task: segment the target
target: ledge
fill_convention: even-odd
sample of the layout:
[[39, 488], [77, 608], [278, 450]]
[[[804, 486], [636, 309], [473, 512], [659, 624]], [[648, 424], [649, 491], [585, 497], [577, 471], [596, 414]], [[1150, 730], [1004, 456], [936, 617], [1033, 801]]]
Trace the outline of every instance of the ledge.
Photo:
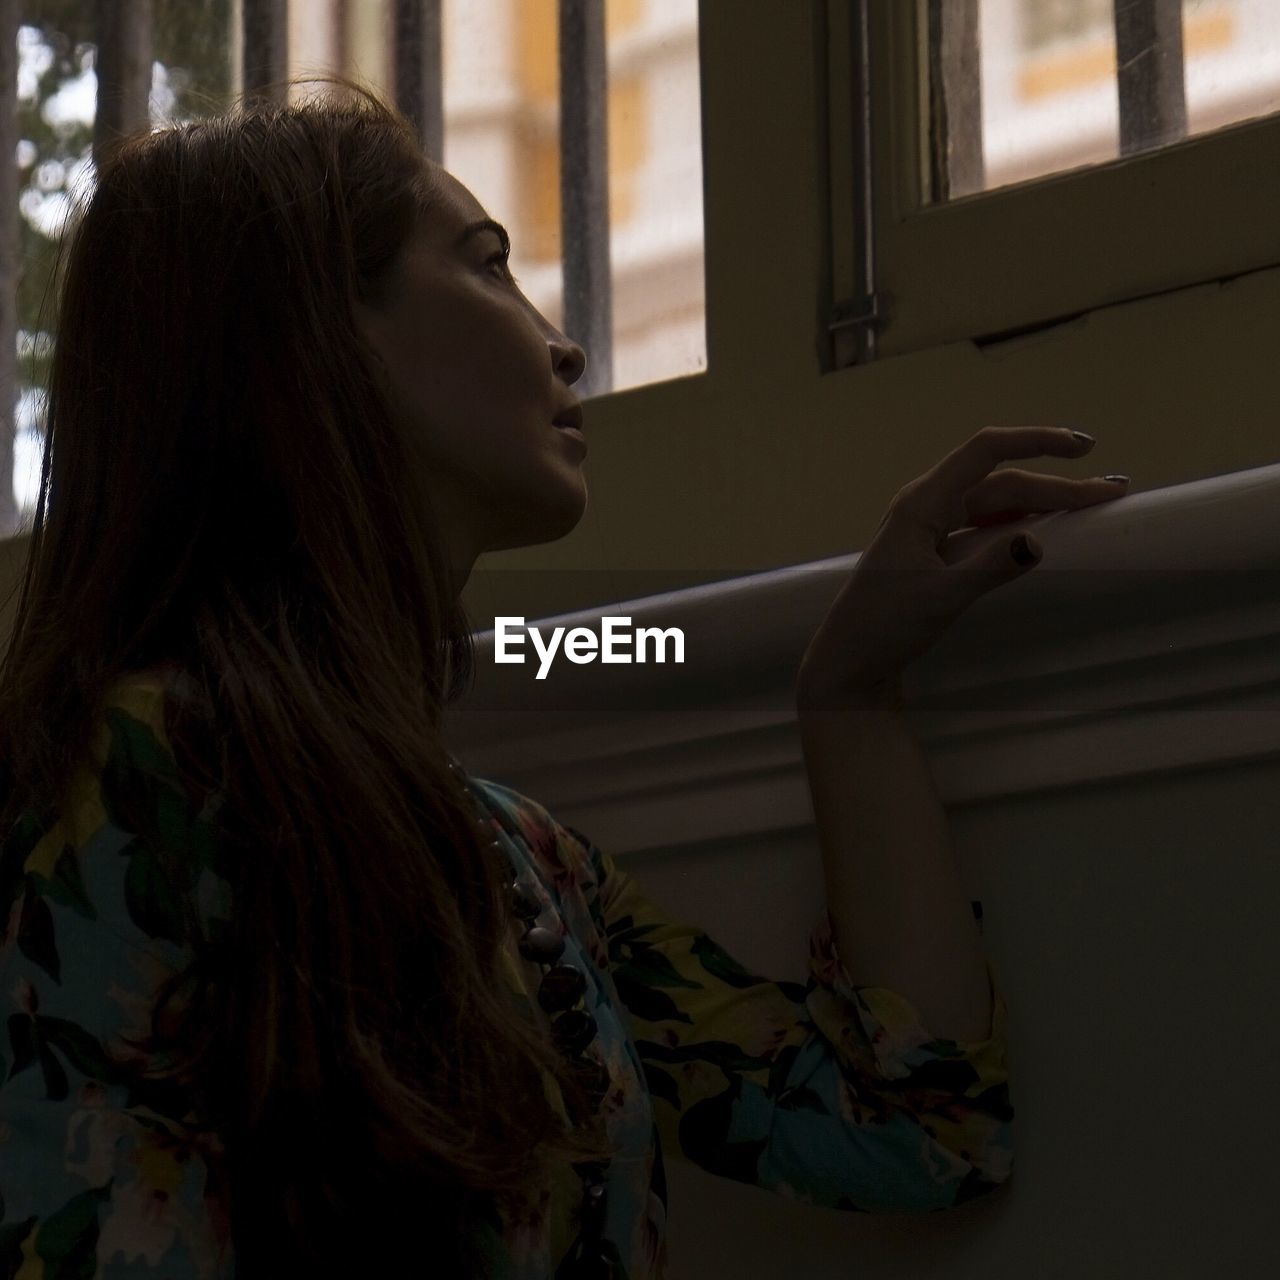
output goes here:
[[[953, 533], [943, 556], [951, 563], [1018, 527], [1033, 527], [1045, 557], [1029, 574], [980, 598], [904, 676], [906, 713], [928, 753], [940, 794], [947, 808], [1051, 789], [1251, 761], [1280, 753], [1280, 475], [1279, 464], [1124, 497], [1101, 507], [1029, 517], [1021, 525]], [[852, 554], [527, 623], [548, 638], [554, 626], [584, 626], [599, 635], [602, 616], [630, 616], [632, 627], [680, 627], [686, 637], [685, 665], [573, 665], [560, 654], [543, 682], [530, 641], [524, 665], [496, 664], [493, 629], [476, 633], [476, 686], [448, 715], [449, 744], [469, 771], [523, 791], [616, 853], [805, 827], [814, 821], [791, 699], [795, 672], [809, 639], [859, 557]]]

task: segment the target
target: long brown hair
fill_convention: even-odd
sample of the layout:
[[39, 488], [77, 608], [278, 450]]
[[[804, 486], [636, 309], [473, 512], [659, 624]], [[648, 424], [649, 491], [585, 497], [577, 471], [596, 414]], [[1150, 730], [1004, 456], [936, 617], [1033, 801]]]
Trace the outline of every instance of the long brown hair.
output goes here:
[[[549, 1071], [573, 1115], [583, 1100], [549, 1038], [504, 995], [500, 950], [511, 938], [504, 890], [440, 740], [441, 711], [475, 676], [471, 631], [430, 506], [419, 488], [353, 315], [355, 299], [375, 299], [413, 225], [433, 212], [431, 171], [405, 118], [343, 75], [324, 75], [339, 91], [290, 106], [242, 100], [226, 113], [121, 139], [103, 155], [93, 190], [62, 236], [40, 495], [13, 633], [0, 672], [0, 836], [27, 807], [47, 812], [63, 801], [112, 685], [125, 673], [170, 663], [183, 674], [165, 697], [165, 725], [194, 814], [213, 793], [235, 898], [224, 948], [190, 929], [198, 962], [163, 989], [145, 1046], [213, 1121], [226, 1151], [225, 1184], [239, 1275], [348, 1273], [383, 1256], [415, 1259], [414, 1241], [451, 1275], [468, 1274], [463, 1212], [528, 1193], [557, 1162], [615, 1155], [599, 1133], [569, 1127], [537, 1070]], [[195, 985], [176, 1034], [160, 1035], [165, 1002]]]

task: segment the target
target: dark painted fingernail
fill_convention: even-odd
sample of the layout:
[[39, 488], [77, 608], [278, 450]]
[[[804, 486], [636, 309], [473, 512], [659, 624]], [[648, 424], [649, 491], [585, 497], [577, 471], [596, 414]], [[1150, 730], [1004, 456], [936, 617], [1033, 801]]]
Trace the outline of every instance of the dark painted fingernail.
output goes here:
[[1042, 556], [1042, 550], [1037, 542], [1033, 541], [1027, 534], [1021, 534], [1011, 543], [1011, 553], [1014, 560], [1021, 565], [1029, 565], [1038, 562]]
[[1072, 434], [1075, 439], [1080, 442], [1092, 445], [1097, 443], [1096, 438], [1084, 432], [1073, 430]]

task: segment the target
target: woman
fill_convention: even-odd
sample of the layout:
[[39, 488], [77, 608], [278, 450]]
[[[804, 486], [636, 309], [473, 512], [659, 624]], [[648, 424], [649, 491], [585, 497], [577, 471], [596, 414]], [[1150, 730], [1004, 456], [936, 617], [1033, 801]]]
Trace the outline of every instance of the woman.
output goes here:
[[[103, 161], [92, 196], [66, 237], [40, 508], [0, 692], [0, 919], [7, 920], [0, 983], [8, 1002], [0, 1108], [3, 1267], [127, 1264], [168, 1277], [407, 1274], [532, 1277], [661, 1276], [664, 1264], [665, 1182], [658, 1139], [719, 1174], [830, 1208], [920, 1211], [955, 1204], [1008, 1178], [1010, 1123], [998, 992], [990, 1038], [960, 1045], [930, 1039], [894, 991], [850, 987], [824, 920], [812, 939], [814, 978], [805, 988], [749, 975], [698, 929], [667, 920], [605, 853], [528, 798], [460, 771], [440, 735], [441, 712], [472, 676], [471, 628], [459, 596], [478, 554], [563, 537], [586, 509], [581, 443], [553, 423], [573, 407], [585, 353], [531, 307], [506, 269], [506, 239], [463, 185], [419, 152], [405, 120], [340, 76], [346, 94], [291, 107], [257, 105], [121, 142]], [[908, 599], [900, 576], [870, 569], [940, 564], [937, 540], [963, 514], [1087, 505], [1115, 490], [1011, 471], [978, 483], [1000, 457], [1083, 453], [1067, 432], [1028, 427], [971, 442], [903, 493], [809, 649], [797, 690], [809, 710], [891, 696], [897, 674], [973, 596], [1020, 572], [1002, 543], [981, 573]], [[866, 635], [867, 600], [896, 624]], [[955, 1087], [939, 1094], [939, 1054]]]

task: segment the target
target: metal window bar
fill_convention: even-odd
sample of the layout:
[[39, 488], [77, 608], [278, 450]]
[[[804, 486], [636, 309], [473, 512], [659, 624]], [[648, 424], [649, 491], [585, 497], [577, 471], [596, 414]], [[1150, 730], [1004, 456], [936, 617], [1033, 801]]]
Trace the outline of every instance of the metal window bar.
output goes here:
[[0, 387], [5, 388], [0, 399], [0, 538], [11, 537], [18, 532], [18, 511], [14, 488], [14, 455], [16, 436], [17, 374], [17, 290], [19, 271], [18, 170], [16, 161], [17, 135], [17, 42], [19, 25], [18, 0], [0, 0], [0, 85], [6, 86], [0, 106]]
[[608, 180], [608, 115], [604, 0], [558, 0], [563, 294], [563, 331], [585, 349], [589, 361], [577, 391], [582, 398], [608, 393], [613, 388], [612, 299]]
[[351, 18], [351, 0], [334, 0], [331, 15], [333, 30], [334, 63], [337, 68], [344, 69], [348, 67], [351, 56], [350, 26]]
[[96, 13], [97, 49], [95, 60], [97, 87], [92, 146], [95, 169], [99, 164], [104, 147], [118, 138], [149, 127], [149, 102], [152, 56], [152, 0], [98, 0]]
[[981, 99], [981, 78], [978, 0], [927, 0], [929, 117], [929, 151], [932, 201], [941, 202], [982, 191], [985, 187], [985, 178]]
[[1120, 125], [1120, 149], [1122, 157], [1178, 141], [1187, 135], [1182, 9], [1182, 0], [1115, 0], [1114, 9]]
[[242, 91], [246, 98], [257, 98], [283, 104], [286, 99], [286, 93], [282, 84], [288, 73], [288, 0], [242, 0], [241, 22], [242, 78]]
[[444, 131], [442, 24], [442, 0], [394, 0], [392, 15], [392, 75], [396, 107], [413, 123], [423, 152], [438, 163], [443, 163]]
[[[607, 71], [604, 0], [558, 0], [560, 115], [563, 332], [577, 340], [588, 354], [588, 366], [576, 389], [583, 399], [611, 391], [613, 382], [609, 204], [608, 200]], [[444, 164], [444, 108], [441, 0], [395, 0], [392, 12], [392, 60], [396, 107], [414, 124], [423, 151]]]
[[[833, 367], [852, 367], [876, 360], [878, 331], [889, 321], [891, 299], [877, 289], [877, 271], [875, 209], [875, 164], [870, 73], [870, 0], [852, 0], [849, 56], [850, 108], [853, 121], [852, 174], [857, 294], [834, 304], [826, 327], [832, 339]], [[847, 363], [840, 363], [848, 343], [846, 335], [854, 344]]]

